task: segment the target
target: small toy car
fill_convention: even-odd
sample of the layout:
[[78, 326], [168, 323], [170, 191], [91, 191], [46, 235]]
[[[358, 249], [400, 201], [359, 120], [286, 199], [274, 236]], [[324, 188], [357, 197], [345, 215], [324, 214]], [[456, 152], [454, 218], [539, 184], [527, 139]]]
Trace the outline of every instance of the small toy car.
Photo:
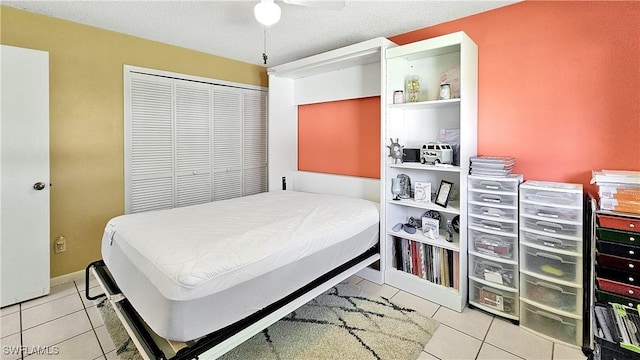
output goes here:
[[451, 145], [444, 143], [440, 143], [430, 142], [422, 146], [421, 151], [420, 162], [423, 164], [452, 164], [453, 160], [453, 151]]

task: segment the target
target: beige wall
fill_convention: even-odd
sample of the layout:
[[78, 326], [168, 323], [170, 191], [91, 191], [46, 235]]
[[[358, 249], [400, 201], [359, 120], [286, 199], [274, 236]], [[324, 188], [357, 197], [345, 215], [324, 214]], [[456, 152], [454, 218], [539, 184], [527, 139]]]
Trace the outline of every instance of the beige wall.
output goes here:
[[67, 252], [60, 254], [51, 253], [51, 276], [56, 277], [83, 269], [88, 263], [101, 258], [100, 247], [103, 228], [109, 219], [124, 213], [123, 144], [123, 64], [132, 65], [267, 87], [266, 68], [75, 23], [1, 6], [0, 11], [0, 44], [36, 49], [50, 52], [50, 150], [51, 192], [51, 224], [50, 243], [63, 234], [67, 239]]

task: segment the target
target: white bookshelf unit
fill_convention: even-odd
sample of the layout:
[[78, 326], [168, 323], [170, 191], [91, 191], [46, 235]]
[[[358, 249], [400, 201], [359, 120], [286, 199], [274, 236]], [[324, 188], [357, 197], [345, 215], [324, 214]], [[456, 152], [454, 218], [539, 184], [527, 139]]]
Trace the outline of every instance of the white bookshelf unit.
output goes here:
[[[478, 75], [477, 46], [463, 31], [387, 49], [386, 54], [387, 64], [384, 111], [381, 130], [381, 165], [381, 205], [382, 209], [381, 231], [385, 283], [460, 312], [466, 305], [468, 293], [467, 284], [467, 175], [469, 171], [469, 157], [477, 155], [477, 81]], [[395, 163], [389, 156], [390, 138], [397, 139], [406, 148], [421, 148], [426, 142], [439, 142], [439, 134], [452, 129], [460, 134], [455, 158], [459, 160], [457, 164], [447, 164]], [[442, 180], [453, 183], [453, 189], [447, 207], [442, 207], [433, 203], [418, 202], [413, 199], [392, 200], [391, 179], [396, 178], [400, 173], [410, 176], [412, 189], [416, 182], [431, 182], [431, 192], [437, 192]], [[441, 215], [440, 234], [435, 240], [425, 236], [419, 230], [413, 235], [402, 230], [394, 231], [393, 227], [399, 223], [406, 223], [410, 217], [419, 218], [428, 210], [435, 210]], [[442, 279], [438, 281], [429, 281], [424, 269], [430, 266], [434, 269], [434, 256], [428, 256], [428, 249], [454, 264], [445, 283]], [[418, 249], [415, 253], [423, 263], [416, 263], [414, 267], [421, 267], [421, 271], [403, 271], [402, 256], [397, 252], [402, 252], [401, 239], [406, 239]], [[458, 73], [459, 91], [452, 91], [452, 99], [439, 100], [442, 72]], [[416, 102], [408, 102], [407, 79], [419, 77], [420, 88]], [[444, 238], [446, 222], [459, 215], [459, 233], [455, 233], [451, 243]], [[392, 104], [394, 91], [404, 90], [404, 104]]]

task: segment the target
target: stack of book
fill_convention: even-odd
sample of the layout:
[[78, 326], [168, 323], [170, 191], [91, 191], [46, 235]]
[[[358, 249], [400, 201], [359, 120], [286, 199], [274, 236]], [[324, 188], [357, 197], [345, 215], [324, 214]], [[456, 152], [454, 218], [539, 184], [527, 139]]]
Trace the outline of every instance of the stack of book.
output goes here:
[[458, 252], [403, 238], [396, 238], [396, 244], [394, 250], [393, 264], [397, 269], [417, 276], [430, 282], [450, 288], [459, 289], [458, 273], [459, 263], [459, 256]]
[[469, 158], [471, 162], [470, 167], [470, 174], [473, 175], [485, 176], [506, 177], [510, 175], [512, 170], [515, 166], [515, 158], [510, 156], [478, 156]]
[[591, 184], [595, 183], [598, 187], [598, 192], [600, 199], [600, 209], [607, 210], [640, 214], [640, 171], [602, 170], [598, 171], [593, 170]]

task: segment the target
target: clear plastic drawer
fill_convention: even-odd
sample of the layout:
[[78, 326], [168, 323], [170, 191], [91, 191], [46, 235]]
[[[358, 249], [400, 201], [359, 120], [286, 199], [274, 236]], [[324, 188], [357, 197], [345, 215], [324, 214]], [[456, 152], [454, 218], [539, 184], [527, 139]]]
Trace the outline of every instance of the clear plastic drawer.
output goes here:
[[470, 203], [469, 206], [469, 213], [471, 214], [480, 215], [497, 219], [502, 220], [510, 220], [514, 221], [517, 220], [518, 213], [517, 208], [506, 208], [498, 207], [482, 204], [483, 205]]
[[542, 232], [551, 236], [563, 236], [581, 239], [583, 235], [582, 232], [582, 224], [570, 224], [532, 218], [521, 216], [521, 226], [527, 229]]
[[538, 188], [533, 188], [526, 185], [530, 182], [525, 182], [520, 189], [521, 197], [523, 200], [553, 205], [558, 205], [582, 207], [583, 198], [582, 191], [556, 191]]
[[495, 220], [480, 218], [469, 214], [469, 225], [475, 227], [483, 229], [495, 231], [502, 232], [510, 234], [517, 234], [517, 223], [512, 223], [501, 221], [497, 219]]
[[577, 222], [582, 221], [582, 208], [563, 208], [523, 202], [520, 205], [520, 210], [523, 214], [545, 218], [552, 220], [560, 220]]
[[500, 179], [495, 179], [477, 178], [470, 176], [469, 179], [469, 184], [471, 189], [497, 191], [512, 192], [517, 193], [518, 189], [519, 181], [507, 181]]
[[506, 259], [515, 260], [516, 249], [517, 245], [517, 237], [513, 237], [505, 235], [501, 235], [484, 232], [473, 229], [469, 229], [469, 234], [470, 244], [473, 244], [473, 250], [476, 252], [486, 254], [492, 256]]
[[469, 279], [470, 291], [470, 300], [474, 302], [491, 308], [514, 316], [518, 316], [518, 296], [517, 292], [510, 292], [502, 290]]
[[522, 301], [522, 307], [520, 320], [522, 326], [528, 328], [537, 332], [565, 342], [577, 345], [581, 345], [582, 337], [582, 320], [558, 314], [535, 306]]
[[514, 288], [518, 288], [518, 272], [517, 265], [513, 264], [507, 264], [492, 260], [487, 259], [471, 254], [470, 257], [470, 266], [471, 264], [470, 272], [471, 276], [490, 282]]
[[532, 276], [523, 273], [521, 281], [521, 295], [530, 300], [559, 310], [577, 315], [582, 315], [583, 289], [555, 283]]
[[518, 201], [517, 194], [501, 194], [480, 192], [474, 191], [470, 191], [469, 200], [474, 202], [486, 204], [502, 205], [507, 206], [517, 206]]
[[578, 252], [582, 251], [582, 243], [581, 239], [563, 239], [551, 236], [539, 234], [534, 233], [526, 231], [520, 231], [520, 241], [536, 245], [544, 246], [553, 249], [568, 251], [573, 252]]
[[522, 249], [521, 258], [521, 268], [532, 273], [554, 279], [580, 284], [582, 283], [582, 257], [575, 255], [569, 255], [547, 251], [521, 244]]

